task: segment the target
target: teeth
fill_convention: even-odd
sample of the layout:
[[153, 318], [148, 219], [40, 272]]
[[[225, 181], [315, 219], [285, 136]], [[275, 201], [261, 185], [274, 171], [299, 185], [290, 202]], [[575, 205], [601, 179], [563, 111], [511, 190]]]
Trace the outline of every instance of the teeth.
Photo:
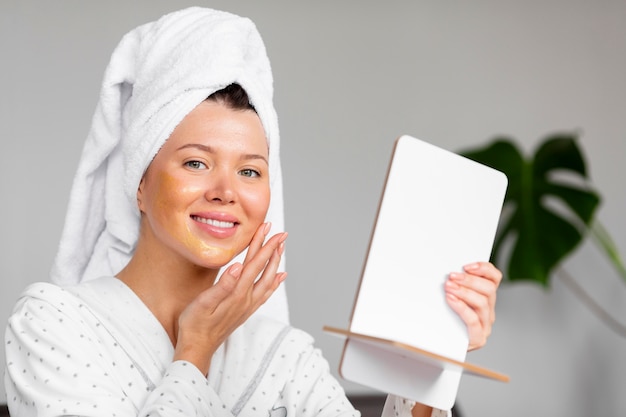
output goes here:
[[234, 227], [234, 223], [232, 222], [220, 221], [211, 219], [203, 218], [196, 216], [192, 216], [193, 219], [199, 222], [222, 228], [230, 228]]

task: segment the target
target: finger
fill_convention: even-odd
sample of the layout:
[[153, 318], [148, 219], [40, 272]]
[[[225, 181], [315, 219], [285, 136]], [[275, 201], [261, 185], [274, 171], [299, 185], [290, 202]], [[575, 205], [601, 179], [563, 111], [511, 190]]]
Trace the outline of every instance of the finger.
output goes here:
[[459, 316], [466, 326], [469, 340], [468, 350], [473, 350], [483, 346], [491, 332], [491, 325], [485, 326], [483, 324], [475, 310], [470, 307], [462, 300], [453, 294], [449, 293], [446, 296], [448, 304]]
[[258, 300], [259, 306], [266, 301], [277, 288], [282, 280], [277, 279], [277, 271], [280, 264], [281, 257], [284, 250], [284, 242], [282, 242], [276, 250], [275, 250], [262, 273], [260, 279], [255, 283], [252, 297]]
[[265, 240], [265, 239], [271, 228], [271, 223], [267, 222], [260, 225], [253, 237], [249, 245], [244, 262], [245, 265], [251, 258], [255, 256], [258, 251], [262, 246]]
[[198, 296], [198, 300], [205, 309], [210, 313], [215, 312], [218, 306], [231, 296], [235, 290], [243, 268], [240, 263], [236, 262], [229, 266], [220, 277], [220, 279], [210, 288], [204, 291]]
[[255, 283], [255, 288], [260, 288], [265, 286], [272, 285], [279, 266], [282, 254], [284, 250], [284, 242], [281, 242], [278, 246], [273, 252], [265, 267], [262, 272], [260, 277]]
[[464, 271], [473, 275], [479, 276], [487, 279], [495, 283], [497, 287], [501, 283], [503, 276], [500, 270], [493, 265], [492, 263], [488, 262], [477, 262], [475, 263], [469, 264], [464, 267]]
[[[477, 262], [465, 266], [464, 271], [471, 275], [466, 275], [463, 284], [469, 286], [475, 290], [489, 296], [489, 304], [492, 309], [495, 308], [496, 296], [496, 292], [503, 278], [501, 271], [489, 262]], [[493, 286], [489, 286], [490, 282]]]
[[[235, 305], [244, 309], [244, 310], [254, 302], [252, 293], [254, 282], [268, 262], [275, 250], [286, 237], [287, 233], [281, 233], [274, 236], [264, 245], [251, 257], [243, 265], [239, 264], [234, 270], [229, 267], [214, 287], [217, 292], [206, 297], [208, 301], [218, 304], [214, 310], [215, 312], [221, 308], [231, 308], [227, 306]], [[224, 282], [220, 284], [223, 278]]]
[[496, 298], [496, 294], [498, 286], [495, 282], [487, 278], [480, 276], [464, 273], [451, 273], [449, 277], [450, 281], [484, 296], [487, 297], [490, 307], [495, 309]]
[[491, 326], [495, 320], [495, 290], [492, 294], [488, 295], [483, 294], [461, 284], [455, 280], [451, 279], [446, 282], [445, 287], [446, 293], [453, 295], [465, 303], [470, 308], [474, 310], [479, 319], [484, 326]]
[[[250, 284], [244, 283], [243, 275], [246, 273], [251, 275], [254, 274], [258, 275], [256, 271], [251, 272], [249, 263], [248, 270], [244, 273], [242, 265], [241, 276], [237, 277], [236, 284], [232, 291], [223, 300], [216, 308], [215, 312], [224, 316], [228, 315], [234, 317], [239, 324], [243, 322], [261, 306], [271, 295], [286, 276], [284, 272], [277, 277], [277, 271], [284, 248], [284, 244], [282, 241], [272, 253], [263, 270], [263, 274], [256, 284], [253, 279]], [[259, 251], [256, 258], [262, 255], [268, 248], [265, 247]], [[250, 262], [254, 263], [258, 259], [254, 259]]]
[[287, 232], [279, 233], [273, 236], [249, 259], [244, 264], [242, 273], [238, 283], [238, 285], [245, 287], [249, 289], [266, 266], [275, 251], [282, 242], [284, 242], [287, 237]]
[[279, 287], [281, 283], [285, 280], [287, 276], [287, 272], [279, 272], [274, 275], [273, 280], [271, 286], [265, 292], [261, 292], [257, 295], [257, 299], [256, 297], [257, 303], [256, 308], [258, 308], [268, 300], [274, 293]]
[[480, 276], [467, 273], [452, 273], [448, 276], [450, 280], [458, 284], [473, 290], [484, 295], [489, 296], [496, 293], [497, 288], [497, 284], [493, 281], [487, 278]]

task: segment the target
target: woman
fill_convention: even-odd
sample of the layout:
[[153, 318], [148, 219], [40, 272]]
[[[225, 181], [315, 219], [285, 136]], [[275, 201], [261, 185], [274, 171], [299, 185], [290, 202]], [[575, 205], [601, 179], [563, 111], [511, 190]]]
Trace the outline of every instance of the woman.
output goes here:
[[[6, 333], [7, 394], [11, 415], [249, 415], [296, 416], [354, 415], [354, 411], [309, 336], [278, 321], [252, 314], [276, 291], [287, 275], [279, 270], [287, 234], [280, 232], [270, 237], [268, 218], [281, 218], [271, 191], [280, 191], [277, 124], [272, 101], [271, 73], [261, 40], [250, 21], [226, 13], [194, 8], [177, 12], [130, 32], [117, 47], [106, 73], [99, 104], [74, 185], [65, 229], [53, 271], [53, 280], [63, 286], [41, 283], [29, 287], [16, 306]], [[468, 325], [471, 349], [483, 345], [492, 325], [495, 294], [501, 275], [491, 264], [479, 263], [452, 275], [446, 289], [450, 305]], [[384, 415], [432, 415], [439, 411], [391, 397]], [[230, 263], [241, 252], [241, 262]]]

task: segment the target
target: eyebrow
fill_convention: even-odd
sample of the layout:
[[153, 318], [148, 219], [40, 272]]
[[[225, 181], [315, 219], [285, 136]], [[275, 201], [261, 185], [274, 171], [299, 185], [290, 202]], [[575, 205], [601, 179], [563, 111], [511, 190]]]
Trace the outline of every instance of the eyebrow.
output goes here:
[[[194, 143], [189, 143], [191, 144], [186, 144], [178, 148], [177, 151], [188, 148], [194, 148], [209, 153], [215, 153], [215, 149], [210, 146]], [[258, 154], [245, 154], [239, 159], [246, 160], [254, 160], [259, 159], [265, 161], [265, 163], [269, 165], [267, 158], [265, 156]]]

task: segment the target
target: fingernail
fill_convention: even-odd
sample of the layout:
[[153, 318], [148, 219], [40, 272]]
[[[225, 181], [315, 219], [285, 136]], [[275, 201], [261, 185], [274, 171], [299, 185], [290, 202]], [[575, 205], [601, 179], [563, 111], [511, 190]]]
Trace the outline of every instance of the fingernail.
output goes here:
[[282, 255], [284, 251], [284, 246], [285, 248], [284, 242], [281, 242], [278, 247], [278, 254], [282, 256]]
[[446, 298], [450, 300], [450, 301], [457, 302], [459, 299], [455, 295], [451, 294], [447, 293], [449, 294], [446, 294]]
[[455, 290], [460, 288], [459, 284], [456, 283], [456, 282], [448, 280], [449, 281], [446, 281], [445, 285], [448, 289]]
[[287, 272], [282, 272], [278, 274], [277, 278], [281, 283], [285, 280], [287, 276]]
[[459, 273], [455, 272], [453, 272], [449, 274], [449, 278], [452, 280], [454, 280], [459, 281], [463, 279], [463, 275]]
[[232, 277], [239, 278], [240, 275], [242, 270], [242, 265], [238, 263], [234, 263], [230, 268], [229, 273]]
[[283, 232], [281, 238], [280, 236], [279, 242], [284, 242], [287, 238], [288, 234], [287, 232]]
[[467, 265], [463, 268], [466, 270], [475, 270], [479, 268], [480, 266], [480, 264], [478, 263], [472, 263]]
[[269, 232], [271, 228], [271, 222], [266, 222], [263, 231], [266, 236]]

